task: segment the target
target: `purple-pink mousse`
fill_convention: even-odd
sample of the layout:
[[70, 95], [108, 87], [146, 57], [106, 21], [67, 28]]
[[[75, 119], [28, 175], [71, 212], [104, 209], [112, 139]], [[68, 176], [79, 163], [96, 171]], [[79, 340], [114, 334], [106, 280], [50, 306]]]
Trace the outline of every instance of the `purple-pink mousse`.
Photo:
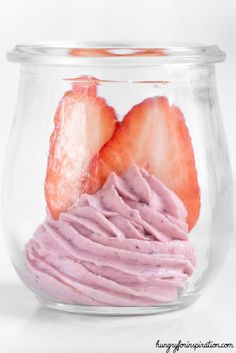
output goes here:
[[160, 181], [145, 170], [132, 165], [123, 175], [119, 176], [112, 172], [101, 190], [92, 195], [82, 194], [76, 205], [64, 213], [61, 213], [58, 220], [54, 220], [48, 215], [45, 220], [36, 230], [33, 237], [25, 247], [26, 271], [24, 278], [34, 291], [45, 298], [61, 303], [87, 305], [106, 306], [151, 306], [174, 301], [184, 289], [186, 281], [193, 271], [195, 266], [195, 252], [188, 238], [188, 226], [186, 222], [187, 212], [181, 200]]

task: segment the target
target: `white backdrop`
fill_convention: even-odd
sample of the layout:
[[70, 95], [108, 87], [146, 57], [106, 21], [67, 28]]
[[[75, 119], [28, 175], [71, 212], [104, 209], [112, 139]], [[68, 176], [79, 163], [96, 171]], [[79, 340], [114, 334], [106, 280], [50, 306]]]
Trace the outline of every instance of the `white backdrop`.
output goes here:
[[[120, 41], [137, 41], [175, 42], [193, 42], [207, 44], [216, 44], [227, 53], [227, 61], [217, 65], [217, 77], [219, 98], [234, 174], [236, 176], [236, 158], [234, 152], [236, 148], [236, 115], [235, 111], [236, 89], [236, 0], [230, 0], [80, 0], [1, 0], [0, 5], [0, 110], [0, 177], [3, 169], [3, 158], [8, 134], [16, 100], [19, 74], [19, 68], [17, 64], [8, 63], [5, 59], [5, 53], [13, 47], [16, 43], [43, 40], [66, 40], [89, 41], [101, 40]], [[16, 277], [7, 257], [4, 243], [0, 233], [0, 262], [2, 278]]]

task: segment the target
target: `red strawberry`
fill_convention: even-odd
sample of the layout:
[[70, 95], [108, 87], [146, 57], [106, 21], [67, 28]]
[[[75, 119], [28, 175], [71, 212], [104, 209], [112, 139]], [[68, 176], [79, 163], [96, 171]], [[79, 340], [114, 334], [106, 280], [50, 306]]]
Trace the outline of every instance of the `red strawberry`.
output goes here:
[[145, 100], [131, 109], [125, 117], [123, 121], [116, 130], [111, 140], [101, 149], [97, 163], [97, 188], [100, 188], [112, 170], [119, 174], [126, 170], [132, 164], [137, 164], [156, 176], [178, 195], [185, 205], [188, 212], [188, 216], [187, 220], [190, 230], [198, 219], [200, 207], [200, 195], [191, 140], [183, 115], [179, 108], [169, 104], [168, 100], [164, 97], [153, 97]]
[[48, 208], [55, 219], [58, 218], [59, 214], [67, 209], [75, 203], [81, 193], [86, 192], [91, 192], [90, 188], [91, 184], [89, 180], [88, 169], [89, 164], [92, 158], [97, 154], [100, 149], [112, 136], [116, 127], [117, 122], [115, 113], [112, 107], [108, 106], [103, 98], [97, 97], [96, 92], [96, 88], [97, 80], [91, 77], [80, 77], [73, 85], [72, 90], [66, 92], [57, 109], [54, 120], [55, 127], [50, 139], [50, 145], [48, 161], [48, 166], [45, 184], [45, 194]]
[[160, 48], [107, 48], [73, 48], [69, 50], [69, 54], [72, 56], [85, 57], [120, 57], [118, 56], [127, 57], [138, 57], [142, 56], [146, 57], [153, 56], [165, 56], [166, 54], [164, 50]]

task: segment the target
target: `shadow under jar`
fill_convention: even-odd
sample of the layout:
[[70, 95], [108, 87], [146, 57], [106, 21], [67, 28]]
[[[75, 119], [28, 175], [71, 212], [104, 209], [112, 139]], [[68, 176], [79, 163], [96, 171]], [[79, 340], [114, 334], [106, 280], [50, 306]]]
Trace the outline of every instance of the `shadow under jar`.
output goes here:
[[3, 195], [4, 227], [11, 258], [18, 275], [45, 306], [80, 313], [113, 314], [139, 314], [158, 313], [181, 308], [194, 302], [221, 266], [226, 254], [232, 229], [232, 181], [224, 135], [220, 118], [215, 85], [214, 64], [224, 60], [225, 56], [216, 46], [188, 45], [179, 44], [167, 46], [119, 45], [104, 45], [96, 43], [92, 46], [68, 42], [48, 42], [28, 45], [18, 45], [7, 55], [10, 61], [20, 62], [22, 66], [18, 102], [7, 151]]

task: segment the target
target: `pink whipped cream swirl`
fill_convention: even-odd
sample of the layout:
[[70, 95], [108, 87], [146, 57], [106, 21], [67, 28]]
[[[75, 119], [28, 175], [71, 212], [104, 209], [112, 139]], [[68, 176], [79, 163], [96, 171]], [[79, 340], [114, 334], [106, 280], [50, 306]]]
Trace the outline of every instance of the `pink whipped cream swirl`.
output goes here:
[[78, 201], [77, 205], [61, 215], [57, 221], [48, 216], [44, 223], [38, 227], [33, 237], [27, 245], [25, 250], [27, 267], [29, 271], [28, 277], [34, 290], [49, 298], [65, 303], [87, 305], [112, 306], [145, 306], [161, 304], [175, 300], [183, 289], [185, 282], [192, 273], [195, 265], [195, 254], [193, 248], [188, 239], [188, 226], [186, 222], [187, 211], [180, 199], [159, 180], [142, 169], [132, 165], [121, 177], [111, 173], [102, 189], [93, 195], [83, 194]]

